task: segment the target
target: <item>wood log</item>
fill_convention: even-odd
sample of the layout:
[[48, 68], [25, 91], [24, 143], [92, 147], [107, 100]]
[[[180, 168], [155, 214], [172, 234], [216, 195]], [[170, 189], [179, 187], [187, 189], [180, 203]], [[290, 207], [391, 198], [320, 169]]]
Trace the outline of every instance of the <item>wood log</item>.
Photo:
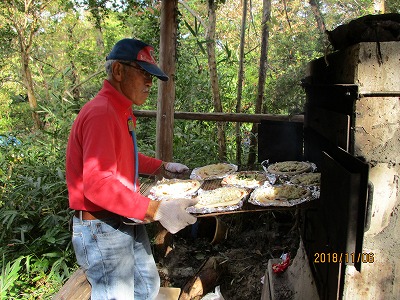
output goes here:
[[178, 300], [198, 300], [202, 298], [206, 294], [212, 291], [215, 287], [223, 271], [223, 269], [220, 264], [220, 258], [216, 257], [210, 257], [199, 269], [195, 276], [188, 281], [183, 288], [180, 296]]
[[91, 287], [89, 283], [86, 278], [84, 271], [80, 268], [74, 272], [68, 280], [59, 291], [51, 300], [67, 300], [71, 299], [78, 300], [89, 300], [91, 295]]
[[154, 242], [154, 256], [156, 261], [158, 261], [163, 258], [166, 257], [173, 247], [173, 235], [166, 230], [159, 222], [156, 226], [157, 226], [157, 231]]

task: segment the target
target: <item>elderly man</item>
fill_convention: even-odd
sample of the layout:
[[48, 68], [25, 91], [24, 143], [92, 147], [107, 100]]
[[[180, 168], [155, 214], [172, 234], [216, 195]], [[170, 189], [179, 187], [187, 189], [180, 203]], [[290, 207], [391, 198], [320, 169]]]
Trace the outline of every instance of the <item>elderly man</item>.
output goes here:
[[107, 78], [98, 94], [82, 108], [73, 124], [68, 142], [66, 166], [66, 174], [70, 208], [74, 210], [72, 240], [78, 263], [85, 271], [92, 288], [91, 299], [154, 299], [158, 293], [160, 281], [147, 234], [144, 223], [158, 220], [169, 232], [174, 233], [195, 222], [196, 218], [186, 212], [186, 208], [195, 204], [195, 200], [181, 199], [170, 201], [154, 201], [140, 194], [139, 187], [138, 174], [156, 174], [162, 167], [171, 172], [182, 172], [188, 169], [181, 163], [166, 162], [138, 153], [135, 132], [136, 119], [132, 112], [132, 105], [141, 105], [147, 100], [154, 76], [163, 81], [169, 80], [167, 76], [157, 65], [153, 55], [153, 48], [141, 41], [134, 39], [123, 39], [116, 43], [106, 60]]

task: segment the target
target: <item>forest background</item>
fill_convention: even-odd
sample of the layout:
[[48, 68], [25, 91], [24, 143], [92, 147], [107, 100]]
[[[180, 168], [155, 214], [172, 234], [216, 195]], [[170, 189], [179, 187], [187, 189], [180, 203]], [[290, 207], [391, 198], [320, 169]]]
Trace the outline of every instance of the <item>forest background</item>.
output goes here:
[[[105, 57], [115, 42], [124, 37], [138, 38], [154, 46], [157, 52], [159, 43], [160, 1], [107, 0], [9, 0], [0, 2], [0, 264], [1, 268], [0, 287], [1, 299], [49, 299], [77, 267], [70, 240], [69, 221], [71, 217], [68, 202], [64, 170], [66, 144], [70, 128], [80, 108], [98, 92], [105, 77], [104, 66]], [[351, 1], [323, 0], [277, 0], [223, 1], [179, 0], [175, 111], [198, 112], [215, 112], [206, 47], [208, 42], [215, 45], [219, 93], [223, 113], [255, 113], [259, 82], [263, 11], [266, 5], [271, 5], [267, 21], [268, 45], [261, 113], [288, 115], [302, 113], [305, 95], [300, 84], [309, 61], [322, 56], [331, 50], [325, 32], [360, 16], [388, 12], [400, 13], [400, 4], [397, 0], [384, 1], [362, 0]], [[175, 120], [173, 146], [174, 160], [184, 163], [191, 168], [220, 161], [216, 122]], [[248, 157], [253, 124], [227, 123], [224, 128], [226, 143], [225, 160], [232, 162], [237, 161], [238, 151], [243, 161]], [[139, 118], [138, 123], [139, 150], [149, 155], [155, 155], [156, 124], [154, 118]], [[215, 39], [206, 40], [207, 29], [211, 26], [208, 12], [211, 5], [216, 8]], [[157, 83], [153, 82], [152, 93], [144, 106], [134, 109], [157, 110]]]

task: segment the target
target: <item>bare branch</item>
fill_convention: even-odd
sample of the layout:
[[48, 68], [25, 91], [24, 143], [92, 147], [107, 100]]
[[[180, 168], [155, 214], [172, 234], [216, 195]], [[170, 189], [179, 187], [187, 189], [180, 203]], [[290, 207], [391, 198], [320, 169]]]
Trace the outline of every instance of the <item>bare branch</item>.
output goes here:
[[182, 0], [178, 0], [178, 4], [179, 3], [184, 6], [185, 9], [189, 11], [189, 13], [195, 17], [200, 23], [203, 27], [207, 28], [207, 25], [199, 15], [193, 10], [192, 10], [186, 2]]

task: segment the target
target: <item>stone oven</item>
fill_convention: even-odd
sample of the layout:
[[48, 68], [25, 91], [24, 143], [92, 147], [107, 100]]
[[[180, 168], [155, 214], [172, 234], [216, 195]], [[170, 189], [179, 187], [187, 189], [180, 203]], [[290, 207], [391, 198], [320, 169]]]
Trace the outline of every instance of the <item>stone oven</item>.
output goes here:
[[400, 299], [400, 192], [399, 185], [400, 163], [400, 42], [364, 42], [353, 45], [309, 63], [307, 75], [302, 84], [307, 95], [304, 124], [304, 159], [315, 162], [322, 174], [320, 199], [308, 208], [302, 210], [301, 227], [302, 238], [320, 299]]

